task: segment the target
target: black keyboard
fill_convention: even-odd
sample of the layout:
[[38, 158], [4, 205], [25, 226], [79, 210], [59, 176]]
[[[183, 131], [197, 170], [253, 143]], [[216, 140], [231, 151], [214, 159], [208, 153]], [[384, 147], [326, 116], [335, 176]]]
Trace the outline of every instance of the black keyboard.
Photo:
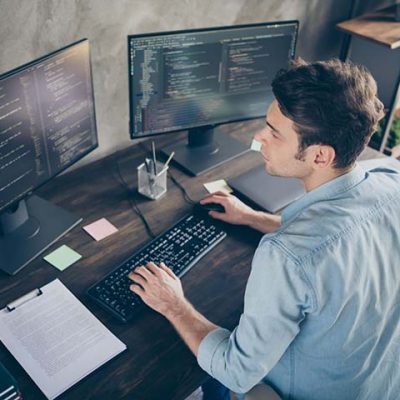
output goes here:
[[164, 262], [180, 278], [214, 247], [226, 237], [226, 233], [218, 227], [210, 217], [196, 213], [185, 217], [172, 227], [140, 249], [100, 281], [88, 289], [88, 295], [103, 307], [109, 311], [116, 317], [124, 322], [131, 320], [136, 315], [138, 308], [144, 304], [139, 296], [130, 291], [129, 286], [133, 283], [127, 276], [134, 268], [151, 261], [157, 264]]

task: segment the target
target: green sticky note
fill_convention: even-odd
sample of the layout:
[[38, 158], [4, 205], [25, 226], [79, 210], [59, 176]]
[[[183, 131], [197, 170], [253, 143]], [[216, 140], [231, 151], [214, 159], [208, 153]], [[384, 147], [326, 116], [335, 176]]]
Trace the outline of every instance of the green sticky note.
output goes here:
[[82, 257], [81, 255], [67, 246], [63, 245], [48, 255], [44, 257], [45, 262], [46, 261], [61, 271], [66, 269]]

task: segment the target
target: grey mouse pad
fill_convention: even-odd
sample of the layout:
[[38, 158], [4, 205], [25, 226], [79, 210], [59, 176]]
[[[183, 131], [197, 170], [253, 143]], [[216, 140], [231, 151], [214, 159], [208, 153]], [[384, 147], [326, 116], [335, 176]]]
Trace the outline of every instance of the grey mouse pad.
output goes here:
[[279, 177], [270, 175], [266, 172], [264, 164], [228, 181], [229, 185], [237, 192], [254, 203], [262, 209], [274, 213], [305, 194], [305, 190], [302, 183], [299, 179], [295, 178]]

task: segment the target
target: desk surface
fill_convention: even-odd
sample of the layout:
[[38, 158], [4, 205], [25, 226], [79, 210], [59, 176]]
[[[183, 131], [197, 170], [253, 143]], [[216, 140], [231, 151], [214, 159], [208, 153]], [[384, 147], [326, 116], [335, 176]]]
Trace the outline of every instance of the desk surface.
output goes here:
[[[146, 310], [130, 324], [121, 324], [85, 297], [85, 290], [113, 269], [136, 249], [150, 240], [142, 223], [131, 208], [130, 199], [134, 197], [156, 235], [160, 233], [186, 214], [191, 212], [192, 206], [184, 201], [181, 191], [169, 180], [167, 196], [157, 201], [147, 200], [137, 193], [136, 168], [143, 160], [146, 154], [144, 147], [150, 148], [149, 142], [124, 150], [52, 180], [37, 192], [41, 196], [83, 217], [83, 222], [46, 251], [43, 256], [65, 243], [84, 257], [64, 272], [58, 271], [39, 257], [13, 278], [0, 273], [0, 307], [31, 290], [58, 278], [119, 338], [127, 345], [128, 350], [91, 374], [62, 395], [59, 399], [128, 399], [133, 400], [172, 399], [183, 399], [187, 396], [206, 379], [206, 375], [198, 366], [196, 360], [168, 322], [154, 311]], [[243, 296], [253, 254], [261, 235], [247, 228], [226, 225], [228, 237], [181, 279], [186, 295], [196, 308], [216, 324], [231, 329], [237, 324], [243, 305]], [[262, 163], [261, 157], [255, 152], [251, 152], [196, 178], [190, 177], [175, 168], [171, 168], [174, 176], [187, 190], [194, 200], [200, 200], [206, 193], [202, 183], [217, 179], [234, 177]], [[0, 348], [0, 359], [15, 377], [20, 385], [25, 399], [46, 399], [19, 364], [1, 343]], [[224, 125], [221, 130], [229, 133], [250, 146], [252, 137], [256, 131], [264, 126], [264, 119]], [[105, 216], [120, 230], [116, 233], [97, 243], [83, 231], [81, 227]], [[156, 139], [156, 147], [171, 143], [183, 136], [179, 134], [171, 134]], [[120, 183], [117, 170], [117, 162], [124, 179], [132, 189], [131, 193]], [[369, 148], [362, 158], [370, 158], [382, 155]]]

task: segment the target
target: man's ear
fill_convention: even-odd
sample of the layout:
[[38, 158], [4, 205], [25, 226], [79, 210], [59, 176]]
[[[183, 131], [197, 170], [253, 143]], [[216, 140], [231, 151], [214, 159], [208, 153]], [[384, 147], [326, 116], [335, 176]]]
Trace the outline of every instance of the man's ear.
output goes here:
[[334, 149], [332, 146], [326, 145], [315, 145], [314, 151], [314, 158], [313, 162], [315, 167], [320, 168], [332, 167], [334, 163], [336, 154]]

